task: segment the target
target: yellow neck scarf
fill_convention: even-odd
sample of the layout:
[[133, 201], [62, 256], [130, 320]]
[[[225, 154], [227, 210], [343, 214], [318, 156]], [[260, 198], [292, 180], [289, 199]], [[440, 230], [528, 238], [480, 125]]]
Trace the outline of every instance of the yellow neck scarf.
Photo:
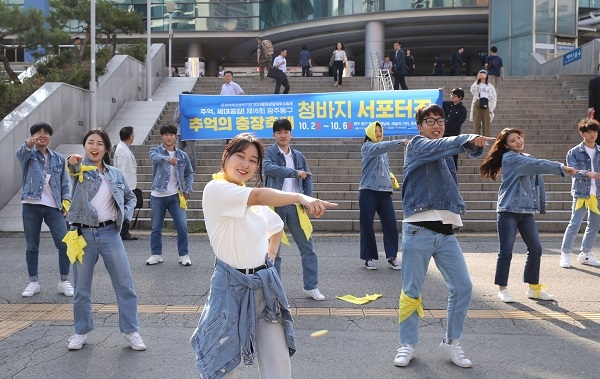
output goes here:
[[[227, 179], [225, 177], [225, 173], [221, 171], [217, 173], [214, 173], [212, 176], [213, 181], [214, 180], [223, 180], [227, 181]], [[241, 186], [245, 187], [245, 183], [242, 183]], [[238, 183], [233, 183], [235, 184], [237, 184]], [[234, 182], [230, 182], [232, 183]]]

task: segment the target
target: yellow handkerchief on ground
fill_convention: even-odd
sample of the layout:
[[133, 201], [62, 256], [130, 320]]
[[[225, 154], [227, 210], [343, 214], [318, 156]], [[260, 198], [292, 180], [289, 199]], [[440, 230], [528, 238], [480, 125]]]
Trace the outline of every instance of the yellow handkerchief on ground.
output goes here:
[[382, 294], [377, 294], [369, 295], [367, 293], [365, 297], [358, 298], [352, 295], [336, 296], [336, 298], [342, 300], [347, 301], [351, 303], [359, 305], [363, 305], [372, 301], [376, 300], [381, 297], [382, 297]]
[[95, 170], [98, 168], [95, 166], [90, 166], [81, 164], [81, 167], [79, 172], [78, 173], [74, 173], [70, 171], [70, 170], [67, 165], [67, 170], [69, 175], [74, 177], [78, 177], [80, 183], [83, 182], [84, 178], [83, 175], [85, 171], [90, 171]]
[[62, 240], [67, 246], [67, 255], [72, 265], [77, 259], [81, 264], [84, 253], [84, 248], [88, 245], [82, 235], [80, 235], [78, 230], [70, 230], [65, 236]]
[[179, 199], [180, 203], [180, 207], [187, 210], [187, 202], [185, 198], [181, 192], [182, 191], [178, 191]]

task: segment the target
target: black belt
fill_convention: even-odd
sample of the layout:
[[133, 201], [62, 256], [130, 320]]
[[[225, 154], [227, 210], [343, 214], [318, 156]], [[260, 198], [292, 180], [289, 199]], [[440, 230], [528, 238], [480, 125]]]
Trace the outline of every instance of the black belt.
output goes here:
[[249, 275], [249, 274], [253, 274], [263, 269], [266, 269], [267, 267], [266, 265], [262, 265], [251, 269], [236, 269], [241, 273]]
[[72, 225], [77, 227], [80, 228], [90, 228], [94, 229], [97, 228], [102, 228], [113, 224], [116, 222], [113, 220], [108, 220], [110, 221], [100, 222], [98, 226], [93, 226], [77, 223], [73, 223]]

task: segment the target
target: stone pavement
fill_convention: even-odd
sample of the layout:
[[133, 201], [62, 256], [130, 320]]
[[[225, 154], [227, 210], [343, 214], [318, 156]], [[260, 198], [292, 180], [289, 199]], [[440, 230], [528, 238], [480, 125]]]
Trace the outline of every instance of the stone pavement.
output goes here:
[[[456, 367], [437, 346], [444, 335], [447, 290], [433, 262], [422, 294], [426, 315], [421, 324], [421, 340], [416, 357], [407, 368], [397, 368], [392, 363], [398, 344], [397, 307], [402, 273], [385, 267], [382, 253], [376, 271], [365, 270], [358, 256], [358, 235], [315, 235], [315, 246], [320, 258], [320, 288], [327, 298], [323, 303], [314, 301], [303, 294], [299, 254], [294, 244], [283, 247], [283, 282], [293, 311], [298, 351], [292, 358], [293, 378], [335, 379], [412, 377], [417, 378], [597, 378], [600, 353], [600, 294], [598, 288], [599, 268], [576, 264], [569, 270], [558, 268], [560, 235], [544, 235], [541, 279], [558, 300], [553, 302], [532, 301], [525, 298], [526, 286], [521, 280], [526, 248], [519, 238], [515, 250], [509, 288], [517, 303], [505, 304], [498, 301], [493, 283], [497, 243], [496, 234], [458, 234], [474, 284], [474, 292], [462, 340], [466, 355], [475, 363], [471, 369]], [[190, 241], [192, 267], [182, 267], [177, 263], [176, 238], [171, 232], [164, 235], [164, 263], [154, 266], [144, 265], [149, 253], [149, 234], [141, 232], [139, 241], [127, 241], [126, 245], [139, 299], [140, 332], [149, 350], [142, 352], [132, 351], [119, 334], [114, 293], [103, 264], [98, 261], [93, 290], [96, 329], [88, 335], [87, 345], [79, 351], [67, 351], [67, 338], [74, 333], [70, 300], [57, 292], [57, 259], [50, 235], [42, 237], [40, 263], [40, 293], [28, 299], [20, 296], [27, 282], [22, 233], [0, 233], [0, 378], [197, 378], [192, 351], [188, 341], [197, 323], [208, 289], [214, 258], [206, 235], [192, 235]], [[362, 296], [380, 292], [384, 297], [363, 306], [354, 305], [334, 298], [346, 294]], [[239, 378], [258, 378], [257, 366], [241, 367]], [[327, 328], [328, 333], [321, 337], [310, 337], [311, 332]]]

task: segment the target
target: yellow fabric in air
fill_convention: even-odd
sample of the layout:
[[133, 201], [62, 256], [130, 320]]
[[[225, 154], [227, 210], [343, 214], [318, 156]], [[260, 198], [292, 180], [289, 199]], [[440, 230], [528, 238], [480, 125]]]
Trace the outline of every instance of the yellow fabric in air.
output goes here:
[[396, 178], [392, 172], [390, 172], [390, 176], [393, 188], [396, 189], [400, 188], [400, 186]]
[[78, 230], [73, 230], [68, 232], [62, 240], [67, 246], [67, 255], [69, 259], [71, 264], [74, 264], [76, 260], [82, 263], [82, 259], [84, 254], [84, 248], [88, 245], [82, 235], [79, 235]]
[[313, 231], [313, 227], [307, 214], [304, 208], [301, 204], [297, 204], [297, 211], [301, 227], [308, 241], [311, 237]]
[[358, 298], [354, 296], [347, 294], [349, 295], [340, 296], [336, 296], [336, 298], [342, 300], [355, 304], [359, 305], [363, 305], [372, 301], [376, 300], [381, 297], [382, 297], [382, 294], [378, 294], [368, 295], [367, 293], [365, 297]]
[[420, 296], [416, 299], [412, 298], [407, 295], [402, 291], [400, 296], [399, 303], [399, 323], [401, 323], [409, 317], [416, 311], [421, 318], [424, 317], [424, 311], [422, 305], [422, 300]]

